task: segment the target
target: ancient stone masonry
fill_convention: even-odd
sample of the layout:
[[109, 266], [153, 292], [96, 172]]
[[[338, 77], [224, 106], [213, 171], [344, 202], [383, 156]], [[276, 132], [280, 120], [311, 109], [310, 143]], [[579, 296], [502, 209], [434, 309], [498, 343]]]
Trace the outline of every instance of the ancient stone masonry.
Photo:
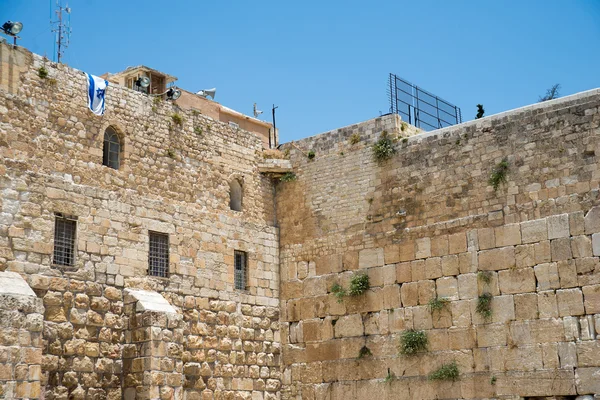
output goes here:
[[[344, 400], [355, 399], [569, 399], [600, 394], [600, 90], [590, 91], [424, 134], [392, 114], [281, 146], [281, 150], [264, 150], [260, 136], [118, 85], [108, 85], [106, 115], [98, 118], [87, 109], [86, 75], [64, 65], [56, 65], [21, 48], [0, 44], [0, 397], [49, 400], [126, 399]], [[114, 168], [102, 164], [106, 129], [118, 149]]]
[[[389, 115], [286, 145], [298, 179], [281, 185], [277, 192], [280, 228], [281, 320], [283, 399], [362, 399], [507, 398], [600, 395], [600, 212], [598, 155], [600, 151], [600, 89], [416, 136]], [[402, 337], [417, 337], [409, 330], [423, 331], [429, 341], [426, 349], [411, 356], [399, 354]], [[385, 130], [395, 141], [396, 154], [387, 161], [375, 162], [373, 145]], [[340, 288], [348, 290], [352, 276], [368, 274], [371, 289], [359, 296], [340, 296]], [[448, 372], [453, 362], [459, 368], [458, 380], [435, 380]], [[491, 183], [493, 173], [500, 184], [495, 191]], [[312, 149], [314, 158], [305, 156]]]
[[[0, 45], [0, 269], [23, 276], [41, 303], [19, 308], [21, 317], [13, 321], [16, 311], [2, 312], [2, 330], [0, 336], [7, 340], [0, 351], [0, 388], [6, 398], [82, 399], [201, 399], [215, 398], [274, 399], [279, 394], [279, 318], [278, 233], [274, 225], [273, 180], [258, 171], [263, 160], [261, 138], [199, 114], [116, 85], [108, 87], [106, 114], [98, 118], [87, 109], [86, 78], [80, 71], [51, 63], [20, 48]], [[73, 266], [56, 265], [54, 251], [56, 220], [67, 215], [75, 226]], [[149, 236], [152, 231], [168, 235], [168, 278], [148, 276]], [[119, 170], [103, 165], [103, 134], [110, 125], [118, 134], [122, 145]], [[246, 290], [234, 290], [234, 253], [237, 249], [247, 255]], [[229, 208], [229, 189], [232, 178], [239, 181], [243, 189], [242, 212]], [[138, 307], [143, 290], [161, 297], [171, 308]], [[13, 332], [30, 330], [31, 341], [14, 342]], [[43, 335], [27, 320], [43, 313]], [[44, 65], [49, 75], [43, 79], [37, 71]], [[4, 299], [0, 307], [10, 306], [12, 301]]]

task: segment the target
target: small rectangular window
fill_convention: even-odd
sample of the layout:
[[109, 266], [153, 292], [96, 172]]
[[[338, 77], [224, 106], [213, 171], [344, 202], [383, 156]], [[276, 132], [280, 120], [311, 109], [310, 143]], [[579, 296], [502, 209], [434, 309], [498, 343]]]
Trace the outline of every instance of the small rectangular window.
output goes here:
[[236, 250], [234, 253], [234, 280], [235, 288], [239, 290], [245, 290], [247, 286], [247, 256], [246, 252]]
[[76, 233], [76, 218], [64, 216], [57, 213], [55, 217], [54, 247], [53, 256], [53, 264], [57, 265], [70, 266], [74, 266], [75, 239]]
[[148, 274], [152, 276], [164, 277], [168, 277], [169, 267], [169, 239], [168, 234], [166, 234], [155, 232], [149, 232], [149, 263]]

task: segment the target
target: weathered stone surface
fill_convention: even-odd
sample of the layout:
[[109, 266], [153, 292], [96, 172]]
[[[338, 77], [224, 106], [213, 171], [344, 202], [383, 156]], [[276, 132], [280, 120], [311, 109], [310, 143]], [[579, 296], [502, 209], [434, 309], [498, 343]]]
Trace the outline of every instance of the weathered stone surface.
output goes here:
[[373, 249], [364, 249], [359, 252], [359, 268], [369, 268], [379, 266], [384, 266], [384, 248], [375, 248]]
[[484, 271], [489, 270], [499, 270], [512, 268], [516, 265], [515, 260], [515, 251], [514, 247], [510, 246], [509, 247], [505, 247], [489, 250], [480, 251], [478, 255], [479, 261], [479, 269]]
[[548, 235], [548, 239], [564, 238], [568, 238], [570, 236], [569, 223], [569, 218], [568, 214], [561, 214], [548, 217], [547, 219]]
[[531, 243], [540, 242], [548, 239], [548, 230], [547, 226], [546, 219], [540, 219], [538, 220], [526, 221], [521, 224], [521, 235], [523, 243]]
[[579, 289], [566, 289], [562, 290], [557, 290], [556, 292], [559, 316], [571, 316], [582, 315], [585, 313], [584, 308], [582, 291]]
[[522, 269], [503, 270], [498, 272], [498, 280], [501, 293], [506, 294], [526, 293], [535, 291], [536, 287], [536, 280], [533, 268], [520, 268]]

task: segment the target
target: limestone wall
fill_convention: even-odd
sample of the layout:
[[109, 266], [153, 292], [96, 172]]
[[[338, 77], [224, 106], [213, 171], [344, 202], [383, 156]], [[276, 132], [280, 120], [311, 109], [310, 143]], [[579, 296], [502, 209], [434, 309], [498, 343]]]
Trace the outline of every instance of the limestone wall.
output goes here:
[[[347, 399], [520, 398], [600, 394], [600, 216], [598, 155], [600, 151], [600, 89], [407, 138], [394, 116], [386, 116], [286, 145], [298, 180], [278, 185], [277, 209], [287, 211], [280, 214], [281, 317], [284, 399]], [[423, 330], [429, 339], [428, 349], [413, 356], [399, 355], [400, 338], [408, 329]], [[359, 296], [345, 296], [339, 303], [331, 288], [337, 283], [348, 290], [350, 278], [363, 272], [369, 275], [371, 289]], [[372, 145], [384, 130], [397, 139], [397, 152], [389, 161], [374, 162]], [[428, 380], [428, 376], [441, 366], [455, 361], [461, 376], [457, 381]], [[509, 168], [497, 191], [487, 181], [504, 158]], [[480, 295], [491, 294], [491, 315], [486, 319], [477, 309]], [[430, 300], [444, 298], [440, 310], [431, 310]], [[351, 145], [354, 134], [360, 135], [360, 142]], [[302, 151], [314, 150], [312, 161]]]
[[[242, 398], [273, 398], [279, 386], [278, 355], [278, 303], [279, 289], [277, 232], [274, 210], [274, 188], [270, 178], [259, 174], [262, 146], [259, 136], [197, 114], [119, 86], [108, 86], [106, 112], [103, 117], [94, 116], [87, 107], [87, 80], [83, 73], [63, 65], [56, 65], [24, 50], [0, 44], [0, 193], [0, 269], [21, 274], [45, 304], [41, 385], [47, 399], [121, 398], [125, 387], [137, 387], [133, 394], [139, 398], [179, 398], [188, 389], [187, 399], [232, 397], [234, 392]], [[130, 346], [140, 341], [131, 335], [137, 328], [157, 328], [140, 320], [125, 302], [124, 288], [148, 290], [160, 293], [174, 308], [182, 320], [149, 338], [157, 345], [164, 340], [180, 361], [165, 362], [165, 354], [158, 354], [148, 369], [142, 360], [142, 369], [125, 371], [123, 361], [142, 357]], [[69, 267], [52, 265], [55, 212], [77, 218], [75, 266]], [[169, 279], [147, 276], [149, 230], [169, 234]], [[109, 125], [118, 131], [123, 147], [121, 168], [117, 171], [102, 165], [103, 133]], [[248, 252], [248, 290], [235, 290], [233, 268], [234, 249]], [[233, 178], [243, 182], [243, 212], [229, 209], [229, 184]], [[201, 379], [189, 371], [201, 365]], [[141, 387], [152, 381], [155, 389], [145, 392]], [[180, 383], [168, 379], [170, 373], [182, 379]], [[49, 76], [42, 78], [38, 70], [45, 67]]]
[[0, 272], [0, 398], [11, 399], [40, 399], [41, 391], [42, 338], [43, 318], [44, 308], [41, 301], [18, 274], [11, 272]]

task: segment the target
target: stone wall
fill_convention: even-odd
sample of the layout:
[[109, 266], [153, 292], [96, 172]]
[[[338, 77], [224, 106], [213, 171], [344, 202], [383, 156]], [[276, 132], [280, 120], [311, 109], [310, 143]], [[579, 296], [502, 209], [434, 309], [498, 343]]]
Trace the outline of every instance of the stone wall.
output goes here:
[[[259, 173], [258, 164], [263, 160], [261, 138], [210, 118], [116, 85], [108, 86], [106, 112], [103, 117], [94, 116], [87, 107], [87, 80], [83, 73], [63, 65], [56, 65], [23, 49], [0, 44], [0, 193], [0, 269], [21, 274], [45, 305], [41, 383], [47, 399], [122, 398], [125, 388], [134, 387], [137, 398], [180, 398], [187, 389], [187, 399], [230, 398], [273, 398], [279, 387], [278, 362], [279, 352], [278, 307], [279, 303], [278, 240], [274, 208], [274, 187], [270, 178]], [[161, 326], [167, 315], [148, 317], [138, 315], [125, 300], [124, 288], [159, 292], [174, 308], [181, 319], [174, 325]], [[55, 212], [77, 218], [75, 265], [68, 267], [52, 265]], [[169, 279], [148, 276], [149, 230], [169, 234]], [[117, 171], [102, 165], [103, 134], [110, 125], [118, 132], [122, 145], [121, 166]], [[247, 290], [234, 290], [234, 249], [248, 252]], [[243, 184], [242, 213], [229, 209], [229, 183], [236, 178]], [[160, 350], [147, 366], [144, 355], [142, 343], [147, 339]], [[152, 335], [140, 342], [133, 332], [152, 330]], [[139, 387], [150, 382], [157, 388], [143, 392]], [[198, 363], [201, 367], [200, 379], [193, 371]], [[40, 77], [40, 67], [47, 69], [48, 77]], [[180, 361], [167, 361], [175, 353]], [[182, 378], [175, 383], [168, 374]]]
[[39, 398], [41, 391], [40, 381], [41, 377], [43, 313], [44, 309], [42, 302], [28, 286], [21, 276], [13, 272], [0, 272], [0, 345], [0, 398]]
[[[298, 180], [279, 184], [277, 198], [280, 227], [280, 239], [283, 399], [364, 399], [505, 398], [571, 396], [600, 393], [600, 215], [598, 155], [600, 151], [600, 89], [408, 138], [394, 116], [386, 116], [286, 145]], [[411, 329], [424, 331], [429, 339], [428, 349], [411, 356], [398, 354], [402, 334]], [[340, 303], [332, 291], [335, 283], [348, 290], [352, 276], [368, 273], [370, 288], [363, 295], [343, 297]], [[396, 155], [380, 164], [374, 161], [372, 145], [384, 130], [395, 139]], [[457, 381], [440, 381], [427, 378], [442, 365], [455, 362], [461, 375]], [[504, 160], [508, 168], [496, 191], [489, 183], [490, 176]], [[491, 315], [484, 317], [476, 308], [483, 293], [491, 295]], [[305, 157], [309, 148], [315, 152], [314, 160]], [[358, 133], [360, 142], [351, 143]]]

